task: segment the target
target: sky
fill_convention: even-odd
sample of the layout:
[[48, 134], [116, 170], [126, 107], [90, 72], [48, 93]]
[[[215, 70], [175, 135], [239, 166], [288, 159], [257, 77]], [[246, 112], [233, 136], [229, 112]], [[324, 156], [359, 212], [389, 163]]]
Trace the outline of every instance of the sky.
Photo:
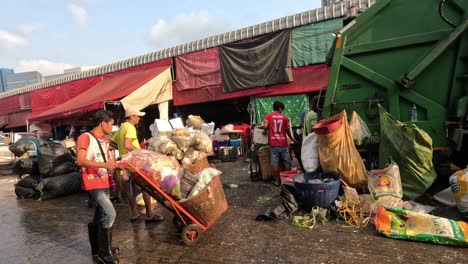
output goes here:
[[175, 0], [169, 1], [147, 0], [6, 0], [0, 2], [0, 68], [12, 68], [17, 72], [32, 71], [36, 70], [45, 75], [60, 74], [65, 69], [81, 66], [100, 66], [166, 48], [290, 15], [321, 7], [321, 0], [211, 0]]

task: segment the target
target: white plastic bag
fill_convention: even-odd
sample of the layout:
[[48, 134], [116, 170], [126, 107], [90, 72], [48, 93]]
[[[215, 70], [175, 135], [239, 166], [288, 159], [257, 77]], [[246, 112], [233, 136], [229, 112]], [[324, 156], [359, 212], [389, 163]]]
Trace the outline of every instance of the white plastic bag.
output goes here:
[[312, 133], [303, 139], [301, 151], [301, 158], [303, 167], [306, 172], [313, 172], [317, 170], [319, 166], [319, 155], [317, 138], [315, 133]]
[[358, 114], [354, 111], [353, 111], [351, 119], [349, 126], [353, 136], [353, 138], [355, 145], [361, 145], [365, 139], [371, 136], [370, 130], [369, 129], [366, 124]]

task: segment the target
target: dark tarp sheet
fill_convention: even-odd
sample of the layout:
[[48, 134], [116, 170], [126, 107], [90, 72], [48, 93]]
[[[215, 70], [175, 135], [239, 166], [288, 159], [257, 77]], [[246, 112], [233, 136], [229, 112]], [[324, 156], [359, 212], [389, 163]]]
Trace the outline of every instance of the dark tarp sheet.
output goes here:
[[285, 30], [283, 31], [271, 33], [251, 40], [223, 45], [219, 47], [219, 51], [221, 62], [221, 68], [224, 91], [229, 92], [256, 87], [274, 84], [291, 82], [293, 78], [291, 72], [291, 30]]
[[292, 73], [294, 81], [289, 83], [266, 86], [250, 89], [246, 89], [228, 93], [224, 93], [222, 86], [194, 89], [179, 92], [175, 89], [173, 90], [174, 96], [174, 105], [177, 106], [194, 104], [215, 101], [219, 101], [256, 95], [265, 96], [306, 93], [318, 91], [322, 88], [327, 86], [328, 81], [329, 71], [325, 64], [318, 64], [292, 69]]
[[321, 63], [325, 63], [326, 56], [332, 45], [335, 37], [332, 34], [342, 29], [343, 25], [343, 18], [338, 18], [300, 27], [292, 29], [292, 64], [294, 68], [311, 64]]
[[219, 54], [218, 48], [212, 48], [178, 56], [175, 59], [175, 64], [176, 80], [175, 85], [177, 90], [181, 91], [206, 87], [221, 86], [221, 72]]
[[300, 115], [303, 111], [308, 109], [308, 99], [306, 94], [299, 94], [295, 95], [272, 96], [268, 97], [255, 97], [255, 108], [256, 120], [259, 125], [265, 116], [273, 111], [273, 103], [277, 100], [281, 101], [285, 105], [285, 109], [282, 113], [288, 117], [292, 126], [296, 126], [300, 125]]

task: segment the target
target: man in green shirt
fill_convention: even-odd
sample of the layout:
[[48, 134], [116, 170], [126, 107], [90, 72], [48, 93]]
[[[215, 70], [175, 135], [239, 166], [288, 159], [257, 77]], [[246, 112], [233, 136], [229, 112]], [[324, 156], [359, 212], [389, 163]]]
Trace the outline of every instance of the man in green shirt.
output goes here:
[[318, 97], [316, 95], [311, 101], [309, 107], [309, 111], [306, 112], [304, 118], [304, 124], [302, 137], [303, 139], [313, 132], [312, 126], [313, 127], [318, 121], [318, 117], [317, 113], [318, 109], [317, 105], [318, 101]]
[[[137, 109], [133, 106], [127, 105], [125, 111], [126, 122], [122, 123], [119, 129], [115, 134], [112, 139], [118, 146], [119, 154], [121, 157], [131, 151], [136, 149], [140, 149], [137, 136], [136, 126], [139, 122], [141, 117], [146, 114]], [[142, 218], [137, 209], [136, 200], [136, 184], [132, 181], [130, 181], [126, 192], [131, 210], [131, 222], [134, 222]], [[155, 222], [163, 220], [163, 216], [153, 215], [151, 205], [151, 197], [145, 192], [143, 192], [143, 198], [146, 210], [146, 215], [145, 222]]]

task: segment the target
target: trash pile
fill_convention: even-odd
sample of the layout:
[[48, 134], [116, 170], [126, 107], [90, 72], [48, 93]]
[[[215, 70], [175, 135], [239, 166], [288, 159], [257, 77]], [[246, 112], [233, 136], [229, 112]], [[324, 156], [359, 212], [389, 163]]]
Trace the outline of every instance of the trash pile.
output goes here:
[[13, 172], [21, 178], [19, 182], [15, 184], [15, 192], [18, 198], [31, 198], [39, 200], [46, 200], [75, 193], [81, 191], [81, 174], [76, 162], [76, 157], [74, 152], [69, 150], [64, 142], [58, 142], [54, 141], [50, 142], [35, 138], [26, 137], [20, 139], [8, 147], [19, 159], [13, 164]]
[[[379, 105], [380, 126], [379, 163], [381, 168], [368, 171], [356, 147], [364, 142], [371, 135], [367, 126], [357, 113], [353, 112], [350, 124], [345, 110], [340, 114], [321, 121], [313, 127], [314, 132], [303, 139], [301, 155], [304, 173], [297, 171], [280, 173], [282, 179], [281, 196], [282, 204], [273, 209], [269, 208], [265, 214], [257, 216], [256, 220], [271, 220], [276, 218], [293, 216], [292, 221], [293, 225], [312, 229], [320, 224], [325, 225], [330, 218], [334, 218], [338, 221], [356, 228], [362, 228], [373, 222], [379, 233], [391, 238], [406, 239], [454, 245], [468, 245], [468, 223], [430, 215], [434, 207], [420, 204], [414, 201], [428, 191], [437, 176], [432, 161], [432, 141], [428, 134], [413, 124], [406, 124], [395, 119]], [[464, 217], [468, 217], [468, 168], [457, 172], [450, 177], [451, 189], [444, 192], [453, 195], [453, 205], [457, 207]]]

